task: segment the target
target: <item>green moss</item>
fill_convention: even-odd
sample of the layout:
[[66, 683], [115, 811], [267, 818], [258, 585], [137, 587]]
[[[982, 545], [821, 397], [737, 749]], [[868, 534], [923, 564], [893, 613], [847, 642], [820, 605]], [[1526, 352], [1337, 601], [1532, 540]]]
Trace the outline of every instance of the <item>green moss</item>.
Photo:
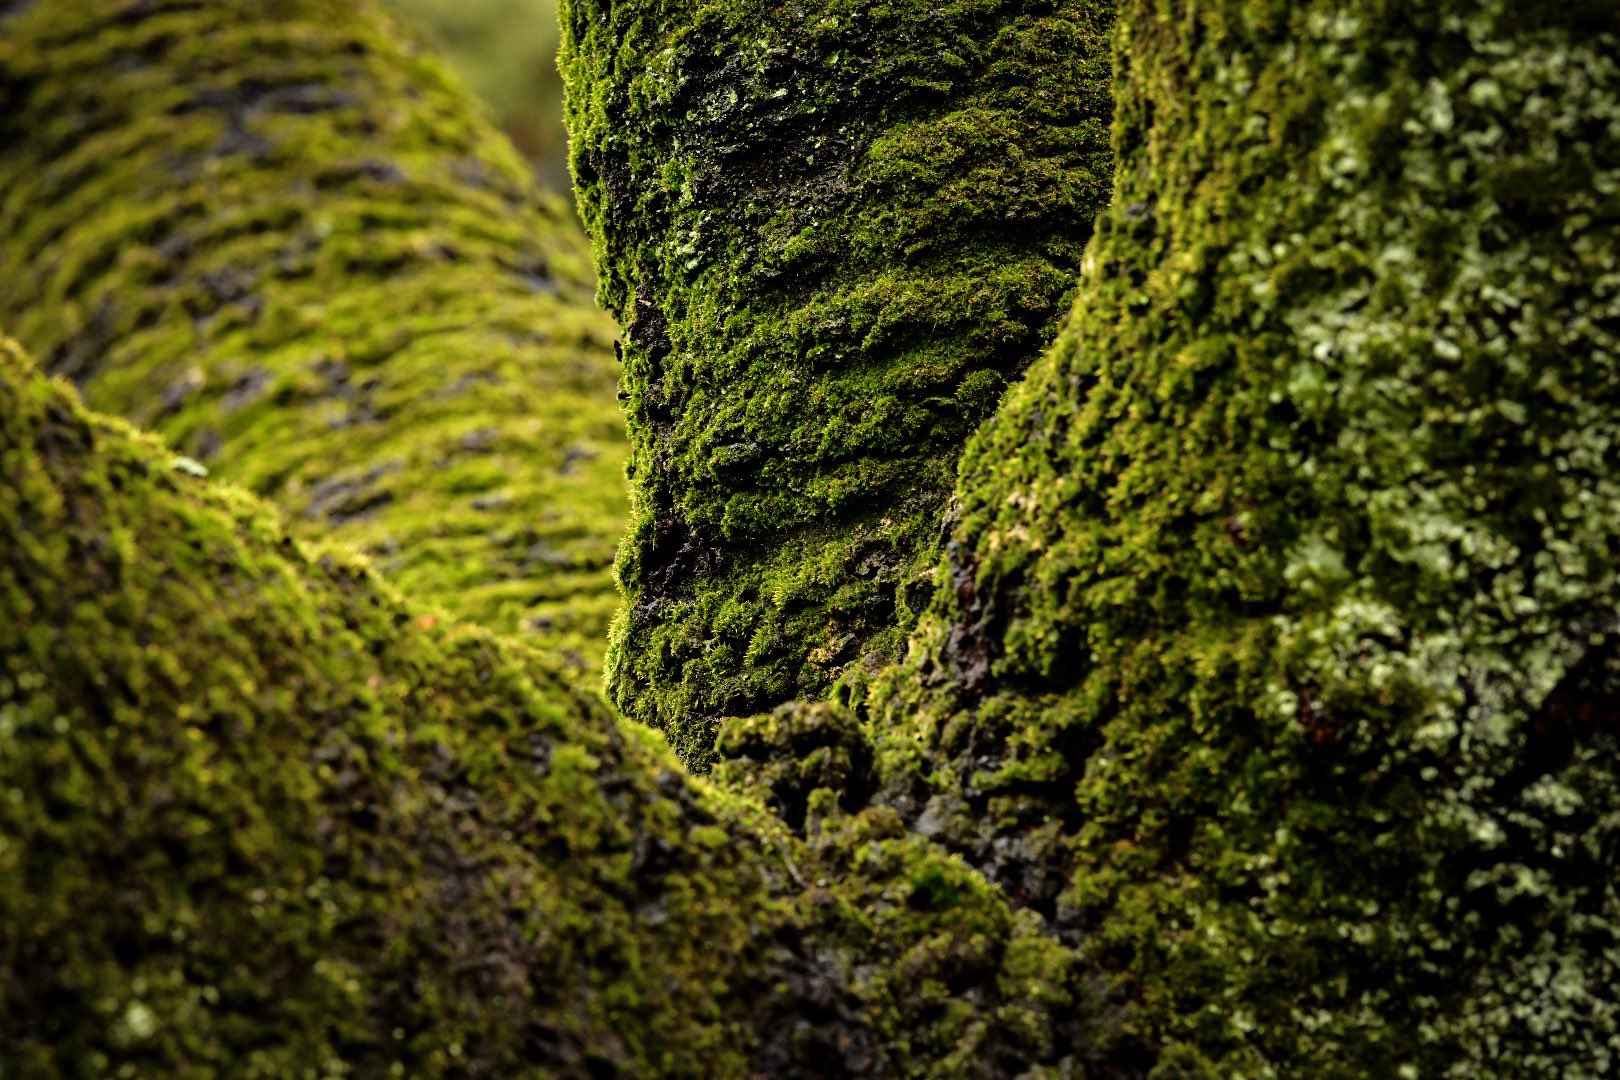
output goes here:
[[191, 476], [160, 443], [84, 413], [66, 389], [33, 375], [8, 344], [0, 353], [0, 724], [7, 750], [0, 760], [0, 1067], [9, 1074], [321, 1075], [539, 1070], [696, 1073], [703, 1054], [736, 1072], [750, 1041], [743, 1014], [719, 995], [758, 976], [748, 942], [778, 923], [744, 824], [719, 848], [702, 837], [736, 814], [683, 782], [670, 758], [627, 734], [535, 652], [406, 608], [371, 571], [340, 554], [311, 555], [250, 497]]
[[[40, 377], [8, 340], [0, 338], [0, 1020], [0, 1071], [8, 1075], [431, 1075], [821, 1076], [832, 1062], [889, 1075], [984, 1075], [1074, 1064], [1087, 1048], [1061, 1035], [1095, 1014], [1079, 964], [962, 861], [903, 831], [891, 810], [851, 818], [820, 808], [808, 842], [740, 799], [684, 777], [657, 735], [614, 719], [546, 654], [413, 608], [352, 554], [308, 549], [250, 494], [205, 479], [157, 440], [85, 411], [67, 385]], [[918, 879], [952, 900], [918, 904]]]
[[564, 5], [564, 67], [580, 210], [596, 243], [601, 296], [625, 326], [623, 394], [631, 417], [633, 521], [617, 567], [630, 607], [615, 629], [608, 675], [615, 700], [630, 714], [665, 728], [688, 761], [704, 762], [719, 720], [822, 691], [844, 669], [897, 658], [907, 628], [930, 594], [936, 542], [961, 443], [1045, 341], [1071, 288], [1093, 214], [1106, 198], [1106, 5], [1083, 0], [1039, 4], [994, 0], [876, 5], [838, 0], [787, 9], [756, 3], [578, 2]]
[[1148, 0], [1124, 4], [1117, 42], [1116, 198], [1088, 251], [1077, 304], [1061, 336], [965, 451], [949, 578], [916, 638], [916, 662], [883, 676], [873, 731], [898, 737], [876, 767], [888, 799], [1040, 910], [1136, 985], [1132, 1026], [1166, 1075], [1607, 1075], [1620, 1054], [1620, 904], [1616, 904], [1620, 655], [1615, 648], [1620, 501], [1611, 449], [1620, 443], [1620, 29], [1612, 5], [1487, 2], [1394, 5], [1227, 0], [1177, 10]]
[[[1103, 1074], [1103, 1070], [1131, 1060], [1129, 1033], [1121, 1026], [1121, 983], [1052, 933], [1048, 919], [1012, 898], [964, 860], [908, 824], [894, 807], [871, 802], [871, 757], [852, 714], [834, 703], [786, 704], [770, 714], [732, 720], [720, 731], [711, 779], [720, 790], [740, 791], [790, 824], [795, 840], [789, 871], [806, 886], [799, 909], [805, 931], [818, 943], [813, 962], [818, 982], [834, 971], [851, 975], [845, 997], [814, 996], [815, 1013], [786, 1014], [786, 1028], [800, 1039], [796, 1069], [767, 1053], [755, 1058], [766, 1075], [1074, 1076]], [[868, 1025], [852, 1032], [843, 1017], [853, 1008]]]
[[274, 500], [305, 535], [333, 536], [368, 552], [391, 579], [412, 594], [495, 628], [524, 631], [595, 669], [617, 601], [609, 567], [625, 521], [624, 436], [613, 398], [612, 320], [592, 307], [589, 256], [564, 206], [536, 194], [524, 165], [438, 64], [417, 54], [371, 6], [320, 0], [122, 3], [28, 6], [5, 23], [0, 59], [0, 319], [53, 370], [75, 379], [92, 404], [155, 430], [180, 452]]

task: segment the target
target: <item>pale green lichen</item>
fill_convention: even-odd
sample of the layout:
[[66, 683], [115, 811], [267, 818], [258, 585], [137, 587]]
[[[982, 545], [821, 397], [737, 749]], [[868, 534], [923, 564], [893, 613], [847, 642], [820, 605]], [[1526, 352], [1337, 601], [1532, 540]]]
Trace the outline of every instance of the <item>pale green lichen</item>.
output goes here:
[[623, 395], [631, 418], [633, 523], [617, 567], [629, 608], [615, 630], [608, 675], [615, 700], [629, 714], [663, 727], [688, 761], [705, 761], [717, 721], [822, 690], [844, 669], [896, 659], [913, 616], [927, 601], [939, 528], [962, 442], [1045, 342], [1072, 287], [1091, 217], [1107, 198], [1106, 4], [1083, 0], [1035, 4], [997, 0], [878, 4], [831, 0], [785, 10], [750, 2], [576, 2], [564, 5], [564, 66], [580, 209], [596, 243], [602, 298], [625, 326]]
[[536, 192], [523, 164], [439, 64], [419, 55], [368, 2], [35, 4], [8, 19], [0, 44], [0, 320], [53, 370], [75, 379], [93, 405], [151, 428], [192, 459], [273, 499], [305, 534], [352, 542], [409, 593], [492, 627], [523, 631], [595, 671], [617, 599], [609, 568], [625, 519], [623, 426], [614, 399], [613, 323], [592, 305], [589, 255], [565, 208]]

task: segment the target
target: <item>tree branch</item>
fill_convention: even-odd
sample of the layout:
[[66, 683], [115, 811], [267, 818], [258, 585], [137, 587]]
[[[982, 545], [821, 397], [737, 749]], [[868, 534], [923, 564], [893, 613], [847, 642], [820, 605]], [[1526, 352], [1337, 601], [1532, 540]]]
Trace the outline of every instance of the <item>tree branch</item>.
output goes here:
[[594, 672], [617, 600], [609, 565], [624, 524], [622, 420], [614, 401], [613, 322], [592, 306], [589, 256], [564, 207], [538, 195], [525, 166], [443, 68], [403, 42], [372, 5], [319, 0], [117, 3], [32, 5], [6, 23], [0, 51], [0, 324], [82, 388], [91, 404], [157, 431], [182, 453], [274, 500], [305, 536], [331, 537], [366, 550], [399, 587], [455, 613], [574, 653]]

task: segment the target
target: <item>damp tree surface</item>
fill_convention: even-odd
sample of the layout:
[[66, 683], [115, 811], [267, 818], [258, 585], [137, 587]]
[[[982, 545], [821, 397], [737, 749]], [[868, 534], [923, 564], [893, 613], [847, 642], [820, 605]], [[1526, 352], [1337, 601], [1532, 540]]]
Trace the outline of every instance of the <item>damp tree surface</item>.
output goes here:
[[1607, 1], [1093, 0], [567, 0], [560, 13], [579, 232], [458, 85], [369, 4], [327, 0], [0, 2], [0, 796], [0, 1074], [23, 1076], [1604, 1076], [1620, 1060], [1620, 13]]

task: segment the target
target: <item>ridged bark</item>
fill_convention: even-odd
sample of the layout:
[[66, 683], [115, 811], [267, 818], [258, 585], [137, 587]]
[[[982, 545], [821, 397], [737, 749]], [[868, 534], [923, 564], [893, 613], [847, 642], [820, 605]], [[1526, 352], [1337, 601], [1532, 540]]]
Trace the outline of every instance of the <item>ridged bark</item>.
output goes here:
[[1138, 986], [1135, 1026], [1168, 1075], [1598, 1076], [1620, 1064], [1619, 626], [1620, 472], [1620, 22], [1612, 4], [1461, 0], [1423, 4], [1129, 1], [1120, 14], [1115, 203], [1098, 222], [1073, 313], [1059, 339], [964, 453], [949, 583], [915, 643], [920, 662], [889, 674], [872, 730], [898, 735], [884, 757], [886, 798], [1085, 943], [1098, 965], [1130, 973]]
[[755, 2], [576, 1], [563, 6], [571, 153], [582, 213], [596, 245], [601, 297], [625, 326], [623, 394], [630, 415], [632, 523], [617, 566], [630, 606], [615, 630], [608, 681], [625, 712], [664, 728], [688, 761], [705, 761], [718, 720], [823, 691], [844, 669], [892, 662], [932, 591], [937, 542], [961, 444], [1048, 340], [1073, 286], [1092, 216], [1107, 199], [1107, 4], [1095, 0], [862, 3], [832, 0], [783, 9]]
[[597, 668], [616, 599], [609, 568], [626, 516], [623, 425], [614, 398], [613, 322], [593, 306], [589, 252], [563, 207], [536, 192], [524, 165], [440, 64], [418, 54], [371, 5], [322, 0], [228, 0], [218, 3], [118, 1], [24, 4], [0, 32], [0, 323], [93, 404], [158, 432], [182, 453], [274, 500], [306, 536], [332, 537], [361, 547], [404, 590], [490, 627], [522, 631]]

